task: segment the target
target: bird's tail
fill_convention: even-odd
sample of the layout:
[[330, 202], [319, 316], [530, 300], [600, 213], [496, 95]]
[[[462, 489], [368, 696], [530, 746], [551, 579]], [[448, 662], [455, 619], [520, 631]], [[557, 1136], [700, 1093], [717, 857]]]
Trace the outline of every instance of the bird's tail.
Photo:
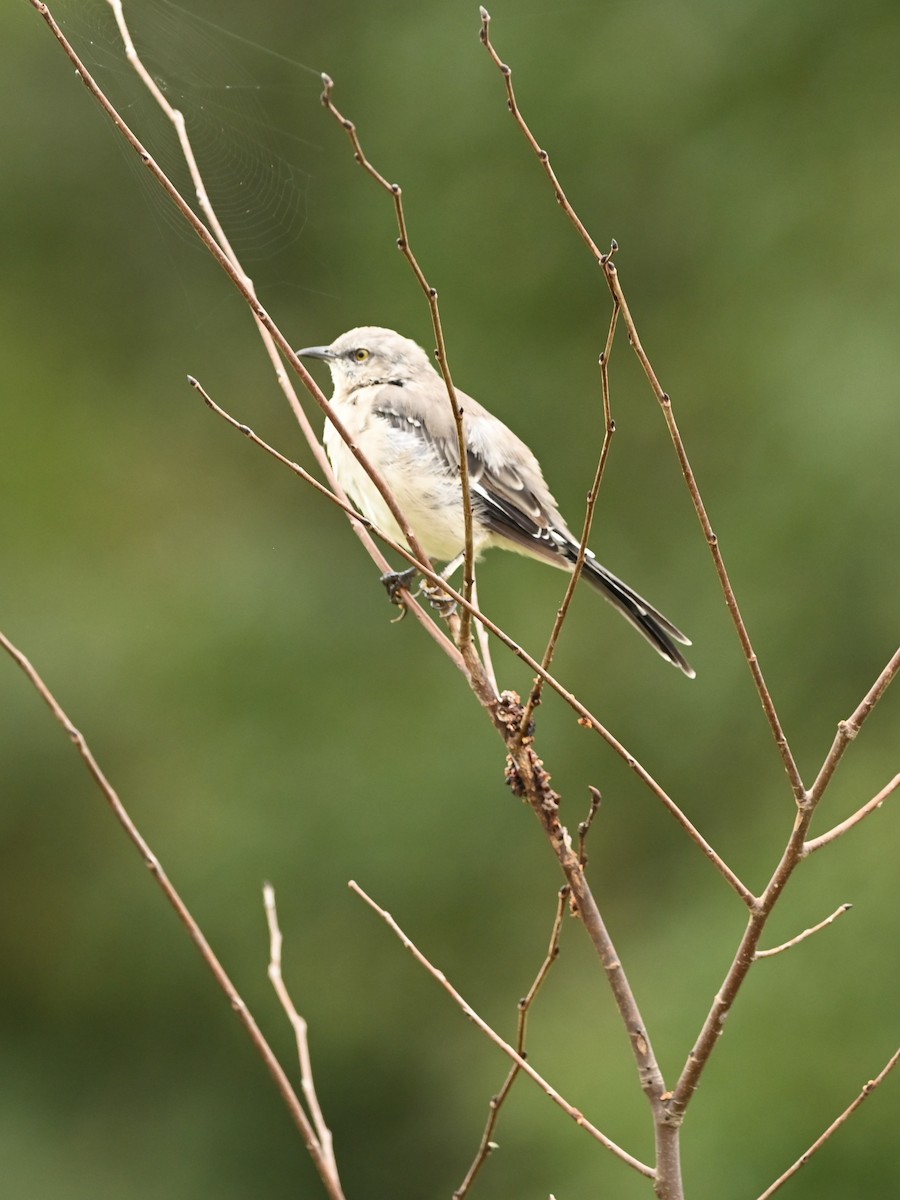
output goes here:
[[[663, 658], [679, 668], [687, 677], [694, 678], [695, 672], [675, 643], [690, 645], [691, 641], [671, 622], [630, 587], [604, 567], [589, 552], [584, 561], [583, 575], [614, 607], [618, 609], [651, 644]], [[573, 563], [578, 550], [576, 545], [572, 559]]]

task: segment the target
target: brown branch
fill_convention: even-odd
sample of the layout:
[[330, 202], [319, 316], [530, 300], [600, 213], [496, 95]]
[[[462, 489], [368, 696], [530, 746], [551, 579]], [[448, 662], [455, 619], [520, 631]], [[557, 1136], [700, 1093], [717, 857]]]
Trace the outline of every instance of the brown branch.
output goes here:
[[480, 10], [482, 25], [480, 38], [504, 79], [509, 110], [538, 159], [554, 191], [556, 200], [602, 270], [616, 306], [620, 310], [629, 340], [662, 409], [696, 513], [710, 549], [720, 583], [759, 697], [798, 804], [805, 799], [805, 789], [737, 603], [720, 548], [706, 511], [675, 420], [669, 397], [663, 389], [644, 350], [620, 284], [612, 253], [603, 255], [576, 213], [551, 165], [548, 153], [542, 149], [520, 111], [513, 88], [510, 68], [502, 62], [490, 39], [489, 29], [491, 17], [483, 6]]
[[[547, 954], [526, 996], [519, 1000], [517, 1006], [518, 1013], [516, 1051], [521, 1058], [525, 1058], [527, 1019], [529, 1011], [552, 966], [558, 958], [561, 931], [569, 893], [569, 886], [565, 885], [559, 890], [557, 910], [553, 925]], [[479, 1146], [474, 1159], [461, 1185], [453, 1194], [453, 1200], [463, 1200], [482, 1167], [496, 1146], [492, 1139], [500, 1111], [520, 1071], [519, 1065], [514, 1062], [499, 1092], [489, 1101], [489, 1113]]]
[[587, 864], [586, 839], [589, 832], [602, 803], [602, 797], [600, 792], [595, 786], [589, 786], [591, 801], [587, 817], [578, 824], [578, 857], [581, 865], [584, 869]]
[[265, 910], [270, 940], [270, 957], [268, 975], [278, 998], [295, 1034], [301, 1077], [301, 1086], [316, 1134], [319, 1147], [335, 1178], [338, 1179], [338, 1170], [334, 1155], [332, 1134], [324, 1119], [315, 1089], [308, 1043], [308, 1025], [294, 1005], [283, 979], [282, 968], [283, 937], [279, 926], [274, 889], [268, 882], [263, 889]]
[[772, 911], [793, 873], [803, 859], [805, 838], [815, 810], [815, 804], [806, 803], [797, 809], [790, 835], [780, 860], [764, 892], [750, 912], [748, 923], [730, 967], [705, 1019], [699, 1035], [687, 1059], [668, 1105], [671, 1120], [680, 1121], [694, 1094], [716, 1044], [723, 1031], [726, 1019], [748, 972], [758, 957], [758, 944]]
[[[615, 428], [611, 413], [608, 367], [619, 311], [618, 306], [614, 305], [604, 350], [599, 357], [604, 430], [600, 453], [594, 479], [588, 495], [582, 534], [576, 559], [562, 602], [557, 612], [555, 621], [541, 663], [544, 670], [549, 670], [563, 625], [584, 566], [594, 514]], [[526, 736], [530, 726], [534, 709], [539, 704], [544, 680], [539, 675], [535, 680], [524, 711], [519, 737]]]
[[760, 700], [797, 803], [802, 803], [806, 797], [805, 788], [752, 643], [727, 571], [718, 538], [713, 529], [676, 422], [670, 398], [662, 389], [643, 349], [621, 289], [615, 264], [610, 262], [606, 269], [607, 279], [623, 311], [623, 320], [628, 330], [629, 339], [642, 365], [660, 404], [696, 514], [711, 553], [722, 591]]
[[896, 1066], [900, 1058], [900, 1048], [892, 1056], [878, 1075], [865, 1084], [856, 1098], [806, 1151], [768, 1188], [759, 1196], [757, 1200], [768, 1200], [791, 1178], [795, 1175], [847, 1120], [884, 1080]]
[[[681, 1120], [724, 1027], [724, 1023], [747, 974], [754, 962], [766, 954], [758, 952], [758, 943], [773, 909], [797, 866], [811, 853], [839, 837], [878, 807], [900, 783], [899, 775], [890, 784], [846, 821], [819, 838], [806, 841], [806, 835], [825, 786], [807, 794], [799, 805], [788, 842], [770, 881], [755, 907], [751, 909], [749, 921], [733, 961], [707, 1015], [697, 1040], [688, 1057], [669, 1104], [673, 1120]], [[890, 664], [857, 710], [863, 720], [889, 683]]]
[[[333, 80], [326, 74], [322, 74], [324, 89], [321, 98], [322, 104], [346, 132], [353, 148], [355, 160], [393, 199], [399, 234], [397, 244], [410, 266], [428, 302], [437, 346], [437, 359], [447, 392], [455, 423], [459, 458], [459, 469], [463, 506], [465, 542], [464, 593], [467, 600], [471, 602], [474, 579], [474, 548], [473, 521], [466, 436], [464, 426], [464, 414], [457, 397], [448, 362], [439, 307], [437, 290], [430, 285], [411, 247], [400, 185], [389, 183], [367, 158], [362, 148], [355, 123], [342, 115], [332, 101]], [[468, 609], [464, 609], [459, 638], [467, 646], [470, 639], [470, 617]]]
[[[507, 781], [513, 793], [529, 803], [549, 840], [571, 891], [573, 905], [598, 955], [628, 1037], [637, 1068], [641, 1086], [654, 1112], [658, 1111], [667, 1089], [634, 993], [586, 878], [580, 855], [573, 849], [571, 837], [559, 817], [559, 796], [550, 786], [550, 777], [531, 746], [512, 739], [509, 744], [510, 753], [507, 769]], [[502, 699], [511, 732], [519, 728], [521, 705], [512, 693], [505, 693]]]
[[508, 1056], [521, 1072], [529, 1076], [553, 1102], [577, 1124], [614, 1155], [644, 1176], [653, 1178], [654, 1170], [631, 1155], [601, 1132], [574, 1106], [570, 1104], [510, 1045], [501, 1038], [472, 1008], [448, 980], [442, 971], [434, 967], [399, 926], [391, 915], [377, 904], [355, 881], [350, 881], [348, 886], [383, 920], [410, 954], [447, 993], [464, 1014], [488, 1039]]
[[805, 842], [802, 853], [805, 858], [848, 832], [866, 817], [881, 808], [884, 802], [900, 785], [900, 773], [898, 773], [884, 788], [858, 810], [844, 821], [825, 833]]
[[836, 920], [852, 908], [852, 904], [844, 903], [827, 918], [808, 928], [793, 938], [775, 947], [764, 950], [755, 950], [755, 959], [770, 958], [796, 946], [810, 936], [832, 924]]
[[829, 782], [836, 768], [850, 744], [857, 736], [863, 724], [887, 690], [893, 680], [900, 671], [900, 649], [899, 647], [850, 717], [839, 723], [834, 741], [810, 790], [811, 796], [818, 800]]
[[507, 93], [507, 106], [519, 128], [537, 157], [553, 189], [557, 202], [595, 259], [599, 261], [603, 255], [568, 200], [551, 164], [547, 151], [541, 148], [521, 113], [513, 89], [511, 68], [501, 60], [490, 39], [489, 28], [492, 19], [486, 8], [482, 6], [479, 11], [482, 24], [480, 34], [480, 39], [503, 77]]
[[0, 646], [20, 668], [72, 742], [125, 834], [140, 855], [155, 881], [190, 937], [202, 959], [231, 1006], [274, 1082], [304, 1142], [329, 1196], [334, 1200], [344, 1200], [337, 1173], [324, 1153], [314, 1130], [284, 1071], [238, 991], [218, 959], [201, 929], [155, 855], [125, 808], [120, 798], [97, 762], [84, 736], [75, 726], [28, 658], [0, 631]]

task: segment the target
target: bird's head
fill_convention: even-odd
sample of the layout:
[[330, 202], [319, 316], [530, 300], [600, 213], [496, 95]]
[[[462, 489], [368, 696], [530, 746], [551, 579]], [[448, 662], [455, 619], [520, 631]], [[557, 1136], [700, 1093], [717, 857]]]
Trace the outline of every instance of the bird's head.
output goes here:
[[296, 351], [298, 357], [317, 358], [326, 361], [330, 368], [336, 392], [355, 390], [362, 387], [384, 384], [403, 386], [433, 375], [434, 369], [425, 351], [412, 340], [386, 328], [368, 326], [353, 329], [341, 335], [331, 345], [304, 348]]

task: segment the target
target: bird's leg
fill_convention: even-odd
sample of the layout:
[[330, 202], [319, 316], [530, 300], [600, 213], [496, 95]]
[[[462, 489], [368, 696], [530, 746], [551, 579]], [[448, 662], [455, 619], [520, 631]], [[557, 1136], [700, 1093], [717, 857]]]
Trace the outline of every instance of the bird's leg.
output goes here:
[[423, 580], [421, 590], [431, 606], [440, 615], [446, 617], [452, 615], [456, 608], [456, 602], [439, 586]]
[[[431, 605], [439, 614], [446, 617], [452, 614], [456, 608], [456, 602], [443, 591], [439, 585], [431, 584], [423, 580], [421, 589]], [[440, 574], [440, 579], [448, 579], [465, 559], [462, 553], [448, 563]]]
[[401, 611], [398, 617], [394, 618], [394, 621], [402, 620], [407, 611], [407, 605], [401, 594], [403, 590], [407, 590], [417, 574], [416, 568], [411, 567], [406, 570], [398, 572], [389, 572], [381, 575], [381, 583], [385, 586], [391, 603], [399, 607]]

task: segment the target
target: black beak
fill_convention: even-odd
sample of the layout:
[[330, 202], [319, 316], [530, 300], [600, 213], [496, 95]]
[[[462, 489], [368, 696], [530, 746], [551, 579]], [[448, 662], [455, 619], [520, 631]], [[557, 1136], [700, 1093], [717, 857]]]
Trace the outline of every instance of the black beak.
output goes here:
[[295, 353], [298, 357], [304, 357], [321, 359], [326, 361], [332, 359], [336, 356], [330, 346], [315, 346], [296, 350]]

